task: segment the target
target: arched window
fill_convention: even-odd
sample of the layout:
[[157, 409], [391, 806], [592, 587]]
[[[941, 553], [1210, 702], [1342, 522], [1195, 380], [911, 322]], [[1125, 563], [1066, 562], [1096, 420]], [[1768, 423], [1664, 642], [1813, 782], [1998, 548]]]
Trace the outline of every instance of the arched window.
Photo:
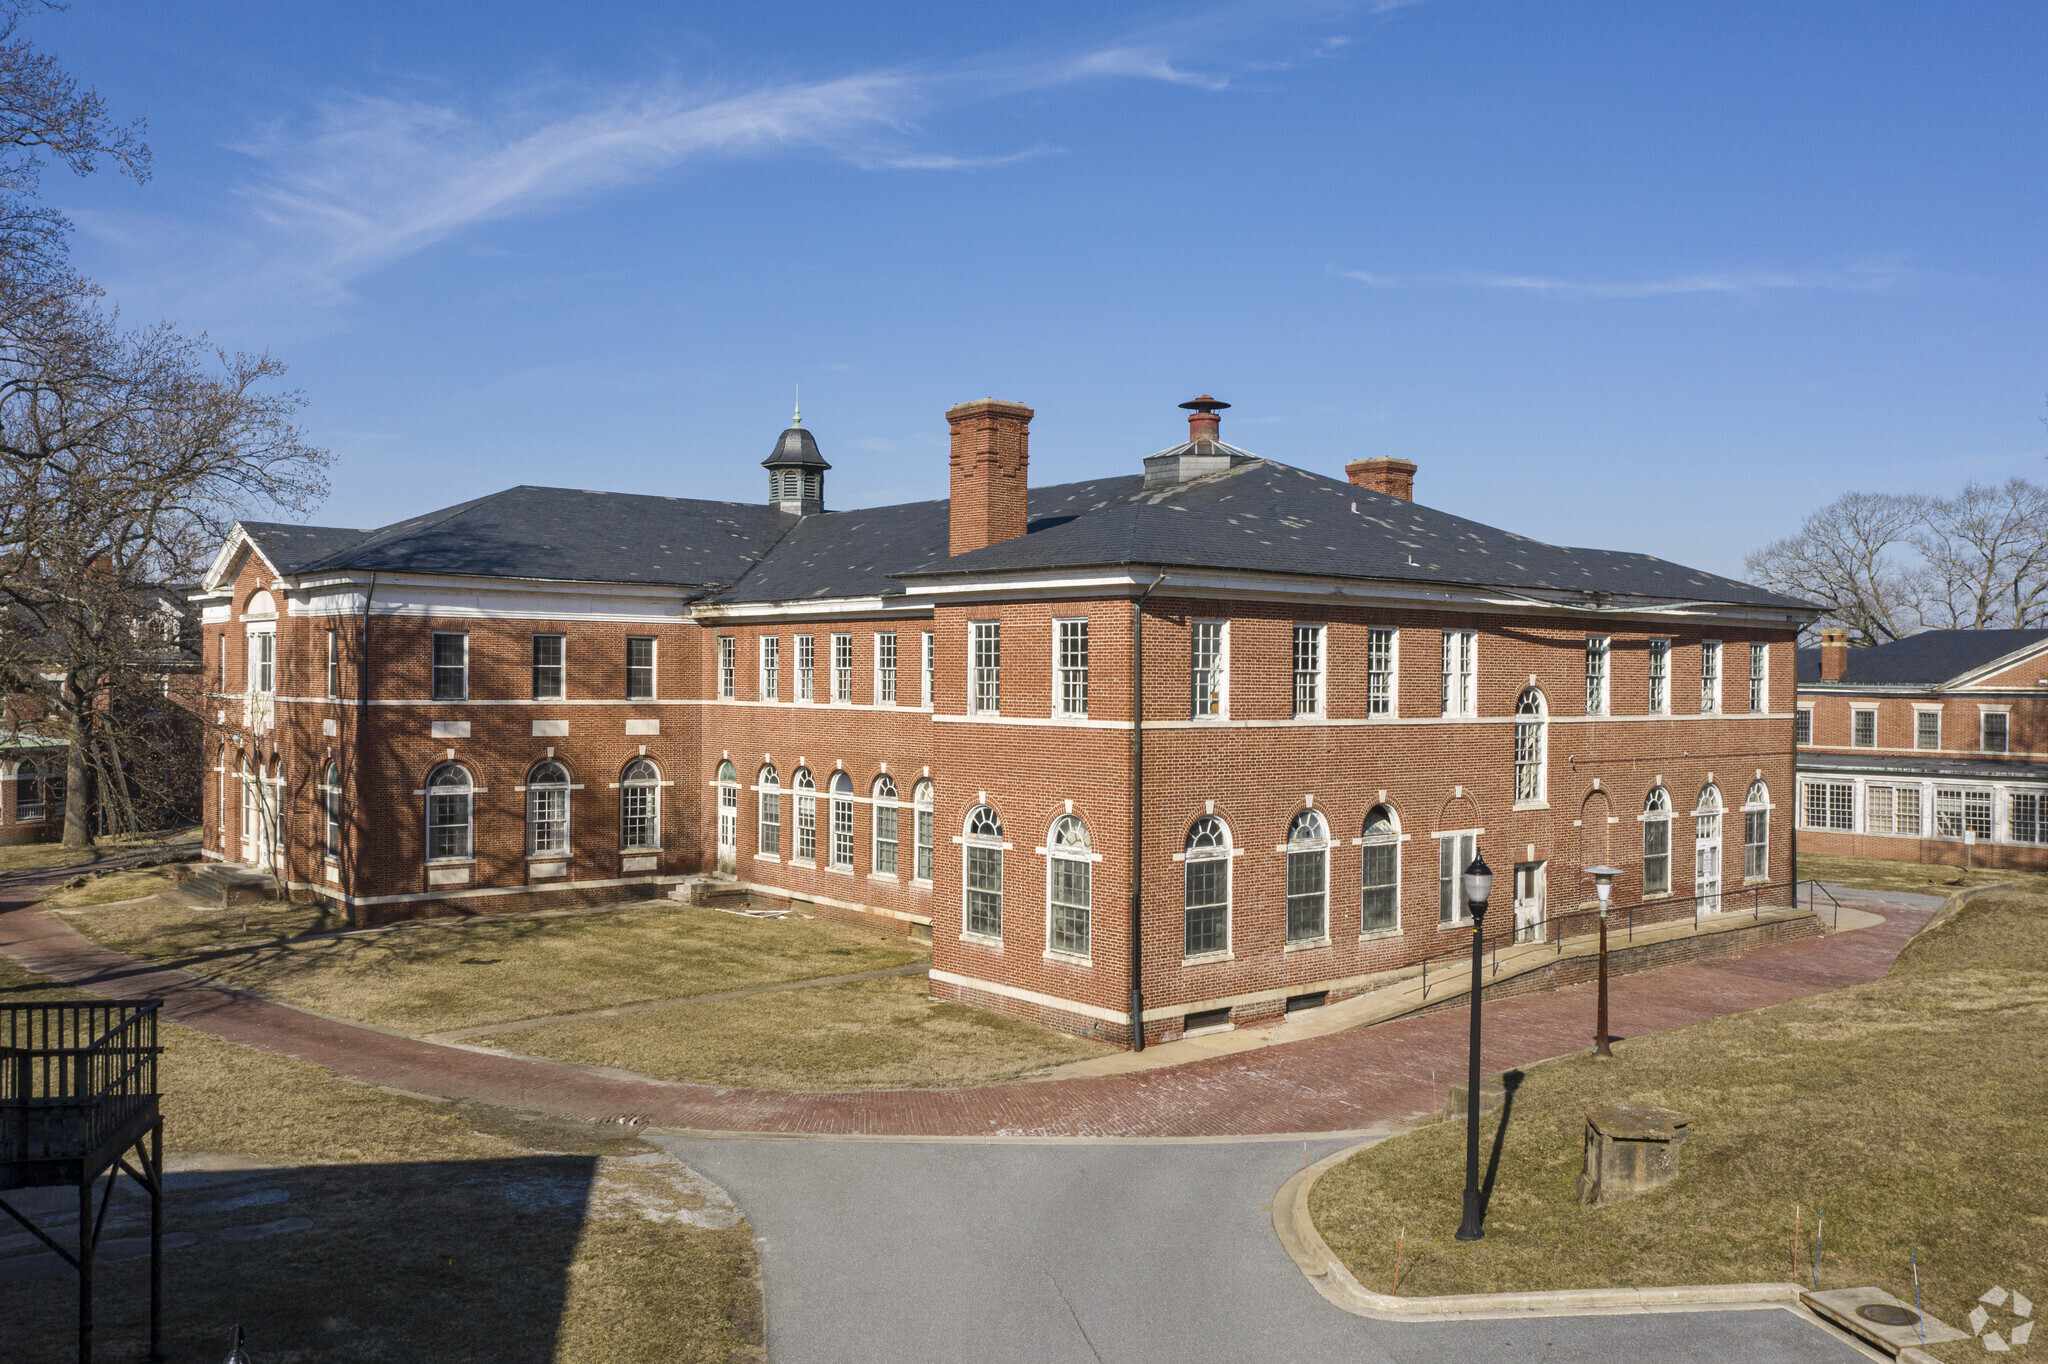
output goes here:
[[879, 874], [896, 876], [898, 868], [898, 793], [893, 779], [885, 774], [875, 780], [873, 788], [873, 870]]
[[812, 793], [816, 787], [810, 770], [800, 767], [794, 774], [796, 817], [796, 845], [794, 855], [796, 860], [811, 862], [816, 861], [816, 798]]
[[781, 816], [781, 800], [779, 774], [773, 765], [764, 764], [758, 774], [759, 799], [758, 852], [767, 855], [780, 856]]
[[325, 768], [320, 788], [324, 813], [324, 850], [326, 858], [337, 859], [341, 856], [342, 829], [341, 820], [341, 783], [338, 765], [331, 762]]
[[1714, 913], [1720, 910], [1721, 872], [1721, 828], [1723, 805], [1718, 788], [1711, 783], [1701, 790], [1695, 815], [1696, 825], [1694, 893], [1698, 900], [1698, 912]]
[[966, 933], [999, 939], [1002, 932], [1003, 871], [1004, 850], [1002, 827], [997, 813], [988, 805], [977, 805], [969, 813], [964, 825], [964, 920]]
[[1084, 822], [1069, 813], [1055, 820], [1047, 837], [1048, 871], [1048, 946], [1051, 951], [1085, 957], [1090, 953], [1091, 882], [1092, 858], [1090, 839]]
[[[620, 783], [620, 820], [622, 849], [657, 849], [660, 844], [660, 779], [658, 770], [652, 760], [642, 757], [631, 761], [622, 772]], [[733, 816], [736, 820], [737, 780], [730, 763], [723, 763], [720, 770], [721, 819], [725, 814], [727, 797], [731, 799]]]
[[547, 760], [536, 765], [527, 776], [527, 850], [529, 854], [566, 854], [569, 849], [569, 826], [570, 780], [565, 767], [559, 762]]
[[1367, 934], [1398, 929], [1398, 902], [1400, 838], [1397, 819], [1390, 807], [1378, 804], [1367, 815], [1361, 834], [1361, 932]]
[[851, 799], [854, 787], [850, 777], [844, 770], [835, 772], [831, 780], [832, 799], [831, 804], [832, 841], [830, 850], [832, 867], [850, 871], [854, 864], [854, 805]]
[[[435, 769], [428, 779], [428, 860], [468, 860], [473, 854], [473, 782], [467, 770], [459, 764], [447, 763]], [[245, 775], [245, 785], [254, 785]]]
[[1643, 841], [1643, 894], [1647, 896], [1667, 894], [1671, 890], [1670, 869], [1670, 837], [1671, 803], [1667, 792], [1660, 786], [1652, 789], [1647, 799], [1642, 817]]
[[1523, 691], [1518, 701], [1515, 728], [1515, 804], [1540, 804], [1546, 800], [1547, 788], [1546, 756], [1547, 744], [1547, 708], [1544, 696], [1539, 689], [1531, 687]]
[[1300, 812], [1290, 824], [1287, 840], [1287, 940], [1290, 944], [1327, 940], [1328, 837], [1326, 824], [1319, 812], [1309, 809]]
[[921, 779], [914, 789], [913, 800], [915, 815], [915, 853], [914, 876], [917, 881], [931, 882], [933, 869], [934, 815], [934, 788], [930, 779]]
[[1193, 823], [1184, 843], [1184, 956], [1193, 957], [1224, 953], [1230, 950], [1231, 850], [1230, 831], [1221, 819], [1206, 815]]
[[1758, 779], [1749, 787], [1744, 806], [1744, 880], [1768, 879], [1769, 874], [1769, 820], [1771, 809], [1769, 793], [1764, 782]]

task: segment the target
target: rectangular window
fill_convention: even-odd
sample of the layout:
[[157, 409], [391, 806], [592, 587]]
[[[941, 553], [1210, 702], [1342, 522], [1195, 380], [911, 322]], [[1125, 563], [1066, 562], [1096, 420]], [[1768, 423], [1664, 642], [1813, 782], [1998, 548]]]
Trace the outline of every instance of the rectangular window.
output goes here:
[[815, 654], [814, 635], [803, 634], [795, 636], [796, 648], [797, 686], [796, 701], [806, 703], [813, 702], [815, 698], [814, 676], [815, 672]]
[[1226, 634], [1224, 621], [1194, 621], [1191, 626], [1191, 690], [1193, 719], [1221, 719], [1226, 713], [1225, 698]]
[[1671, 887], [1670, 864], [1671, 821], [1668, 811], [1643, 821], [1643, 892], [1646, 896], [1669, 894]]
[[1768, 710], [1767, 664], [1768, 660], [1768, 645], [1761, 643], [1751, 643], [1749, 647], [1750, 664], [1749, 675], [1749, 711], [1760, 715]]
[[532, 695], [535, 700], [561, 700], [565, 694], [565, 637], [559, 634], [537, 634], [532, 637]]
[[1670, 710], [1669, 673], [1670, 641], [1666, 639], [1649, 640], [1648, 683], [1648, 714], [1668, 714]]
[[934, 811], [927, 805], [920, 805], [915, 808], [915, 861], [914, 879], [929, 883], [932, 879], [934, 831]]
[[1292, 943], [1317, 942], [1327, 940], [1327, 850], [1319, 848], [1311, 851], [1289, 852], [1287, 856], [1287, 942]]
[[899, 808], [896, 804], [878, 802], [873, 806], [874, 830], [874, 871], [880, 874], [894, 876], [898, 869], [898, 824]]
[[251, 677], [250, 690], [262, 694], [273, 694], [275, 690], [276, 667], [275, 652], [276, 637], [273, 633], [266, 631], [249, 636], [251, 651]]
[[461, 700], [467, 698], [467, 635], [463, 633], [436, 633], [433, 637], [433, 664], [432, 695], [434, 700]]
[[1440, 925], [1449, 925], [1469, 920], [1470, 915], [1465, 898], [1462, 880], [1463, 869], [1470, 864], [1476, 854], [1476, 834], [1463, 833], [1439, 836], [1439, 899]]
[[831, 866], [844, 870], [851, 870], [854, 864], [854, 808], [852, 800], [834, 798], [831, 802], [832, 833]]
[[1915, 714], [1915, 748], [1926, 750], [1939, 750], [1941, 746], [1941, 712], [1937, 710], [1918, 710]]
[[1711, 640], [1702, 642], [1700, 714], [1714, 714], [1720, 710], [1720, 676], [1721, 642]]
[[1229, 905], [1230, 861], [1228, 856], [1189, 857], [1184, 864], [1184, 956], [1193, 957], [1222, 953], [1229, 950]]
[[529, 854], [567, 853], [569, 844], [568, 825], [569, 790], [558, 786], [528, 788], [528, 810]]
[[1395, 836], [1381, 836], [1376, 839], [1369, 837], [1362, 847], [1362, 891], [1361, 934], [1392, 930], [1398, 927], [1398, 864], [1399, 844]]
[[1586, 680], [1585, 713], [1590, 716], [1600, 716], [1608, 713], [1609, 695], [1609, 663], [1611, 637], [1595, 636], [1586, 639], [1585, 676]]
[[1876, 711], [1872, 709], [1854, 709], [1852, 713], [1852, 745], [1858, 747], [1874, 747]]
[[795, 798], [796, 808], [797, 836], [795, 859], [807, 862], [814, 862], [816, 858], [816, 797], [799, 781], [799, 792]]
[[1745, 850], [1744, 875], [1746, 880], [1762, 880], [1768, 877], [1768, 810], [1750, 810], [1744, 812]]
[[2036, 791], [2014, 791], [2008, 795], [2008, 839], [2013, 842], [2030, 844], [2048, 842], [2048, 809], [2041, 793]]
[[921, 675], [921, 704], [928, 709], [934, 705], [935, 671], [936, 649], [934, 632], [922, 632], [921, 643], [922, 656]]
[[1447, 630], [1443, 632], [1443, 662], [1442, 715], [1446, 717], [1472, 717], [1476, 715], [1476, 631]]
[[876, 662], [875, 703], [881, 705], [895, 705], [897, 701], [897, 636], [892, 631], [875, 635]]
[[1982, 713], [1981, 742], [1982, 751], [2000, 753], [2008, 752], [2009, 730], [2009, 715], [2002, 711], [1986, 711]]
[[1804, 784], [1804, 827], [1817, 830], [1837, 830], [1848, 831], [1853, 828], [1853, 787], [1850, 782], [1813, 782]]
[[1296, 718], [1313, 717], [1322, 714], [1323, 698], [1322, 676], [1323, 658], [1323, 627], [1314, 625], [1295, 625], [1293, 629], [1293, 713]]
[[834, 634], [831, 638], [833, 678], [833, 701], [840, 703], [851, 703], [853, 696], [853, 649], [851, 634]]
[[1811, 707], [1799, 707], [1795, 713], [1795, 722], [1794, 737], [1796, 745], [1809, 746], [1812, 742], [1812, 730], [1813, 712]]
[[1048, 892], [1049, 911], [1048, 944], [1051, 951], [1085, 958], [1090, 952], [1091, 862], [1077, 858], [1054, 857], [1049, 859]]
[[971, 680], [970, 711], [981, 714], [997, 714], [1000, 710], [1000, 622], [972, 622], [971, 627], [971, 651], [970, 664]]
[[965, 928], [968, 933], [990, 937], [1000, 937], [1002, 929], [1003, 857], [1001, 848], [970, 845], [966, 848], [965, 868], [966, 894]]
[[1921, 789], [1917, 786], [1893, 786], [1872, 784], [1865, 788], [1864, 828], [1867, 833], [1918, 836], [1922, 833], [1921, 814]]
[[717, 695], [721, 699], [734, 699], [736, 688], [736, 643], [733, 636], [720, 636], [717, 641], [718, 659]]
[[326, 633], [327, 641], [327, 681], [326, 694], [328, 698], [333, 699], [340, 697], [340, 685], [339, 681], [340, 663], [338, 632], [329, 629]]
[[1367, 710], [1369, 716], [1391, 716], [1395, 714], [1395, 630], [1386, 628], [1373, 628], [1368, 631], [1367, 672]]
[[758, 844], [758, 852], [768, 855], [780, 855], [781, 815], [781, 794], [775, 790], [761, 793]]
[[1064, 716], [1086, 717], [1088, 705], [1088, 620], [1057, 620], [1056, 627], [1057, 713]]
[[652, 637], [628, 637], [626, 641], [626, 700], [650, 700], [656, 696], [656, 640]]
[[1936, 788], [1934, 832], [1937, 837], [1961, 837], [1966, 831], [1975, 834], [1978, 839], [1989, 841], [1991, 826], [1991, 791], [1981, 788]]
[[779, 636], [769, 635], [760, 639], [759, 692], [761, 701], [779, 701], [780, 642]]

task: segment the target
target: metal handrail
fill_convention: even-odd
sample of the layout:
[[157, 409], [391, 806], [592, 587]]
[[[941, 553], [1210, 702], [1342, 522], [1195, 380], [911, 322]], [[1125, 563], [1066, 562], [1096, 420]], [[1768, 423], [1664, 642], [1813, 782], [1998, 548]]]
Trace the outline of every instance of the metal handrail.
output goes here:
[[93, 1154], [157, 1100], [157, 1000], [136, 1003], [89, 1002], [0, 1004], [0, 1163], [77, 1159]]

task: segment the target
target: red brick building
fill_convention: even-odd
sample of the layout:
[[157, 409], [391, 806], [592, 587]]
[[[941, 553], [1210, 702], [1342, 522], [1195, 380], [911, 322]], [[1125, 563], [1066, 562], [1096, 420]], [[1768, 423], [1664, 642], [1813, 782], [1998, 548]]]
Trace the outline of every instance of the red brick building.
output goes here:
[[1219, 440], [1219, 401], [1191, 402], [1190, 439], [1109, 477], [1039, 489], [1028, 484], [1029, 407], [990, 400], [953, 407], [950, 500], [841, 512], [825, 511], [826, 460], [800, 423], [776, 440], [764, 506], [521, 487], [374, 531], [246, 523], [221, 550], [202, 593], [212, 712], [205, 843], [211, 855], [247, 861], [275, 845], [291, 880], [366, 919], [615, 898], [709, 872], [828, 913], [931, 935], [933, 991], [1122, 1042], [1137, 1006], [1153, 1039], [1355, 993], [1466, 940], [1469, 916], [1451, 871], [1482, 849], [1499, 874], [1494, 917], [1528, 925], [1590, 896], [1584, 865], [1624, 866], [1618, 902], [1670, 897], [1675, 914], [1790, 877], [1795, 638], [1811, 607], [1648, 556], [1550, 546], [1413, 503], [1413, 463], [1355, 460], [1345, 481], [1257, 457]]
[[2021, 869], [2048, 868], [2048, 630], [1952, 630], [1928, 631], [1880, 646], [1851, 649], [1843, 631], [1825, 631], [1821, 647], [1801, 654], [1798, 727], [1801, 845], [1809, 852]]

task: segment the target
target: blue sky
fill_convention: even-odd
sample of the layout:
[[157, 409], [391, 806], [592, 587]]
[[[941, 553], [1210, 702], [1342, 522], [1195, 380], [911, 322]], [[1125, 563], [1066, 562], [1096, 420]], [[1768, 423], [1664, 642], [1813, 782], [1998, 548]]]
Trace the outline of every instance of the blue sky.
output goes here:
[[370, 525], [521, 482], [754, 501], [797, 382], [840, 508], [944, 494], [947, 405], [989, 394], [1034, 405], [1034, 483], [1126, 472], [1186, 432], [1176, 403], [1206, 390], [1232, 402], [1224, 436], [1261, 454], [1340, 476], [1345, 460], [1382, 453], [1416, 460], [1418, 500], [1554, 542], [1648, 550], [1721, 572], [1846, 488], [1947, 490], [1969, 478], [2048, 477], [2048, 174], [2048, 8], [2037, 4], [1297, 3], [1161, 9], [1056, 3], [814, 5], [248, 4], [84, 0], [30, 30], [123, 113], [148, 116], [157, 172], [149, 184], [52, 174], [47, 190], [80, 224], [76, 255], [136, 321], [166, 317], [231, 349], [269, 349], [291, 362], [315, 439], [338, 454], [324, 522]]

